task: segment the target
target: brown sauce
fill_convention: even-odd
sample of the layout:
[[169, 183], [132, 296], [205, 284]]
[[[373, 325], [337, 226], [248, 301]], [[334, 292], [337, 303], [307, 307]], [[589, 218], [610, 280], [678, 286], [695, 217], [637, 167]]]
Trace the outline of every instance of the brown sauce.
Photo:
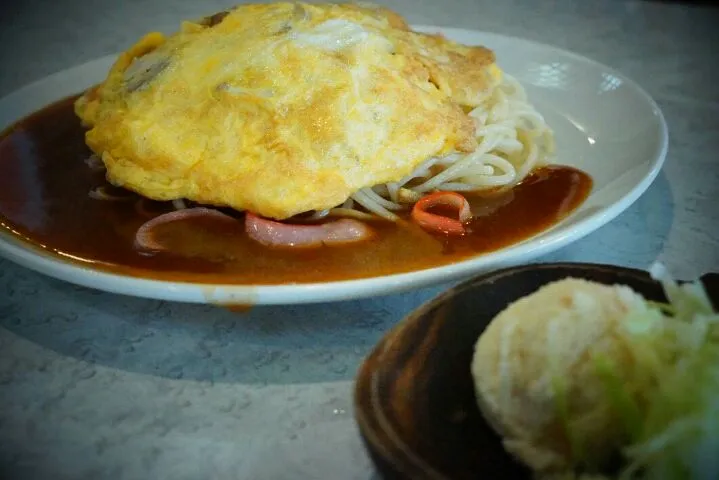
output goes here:
[[153, 216], [171, 210], [169, 204], [146, 201], [132, 194], [129, 201], [99, 201], [88, 196], [89, 191], [105, 183], [103, 172], [92, 171], [85, 162], [91, 153], [84, 143], [84, 131], [73, 111], [74, 97], [58, 102], [16, 124], [0, 137], [0, 230], [20, 238], [34, 246], [79, 263], [112, 272], [164, 280], [244, 284], [276, 284], [342, 280], [399, 273], [439, 266], [496, 250], [528, 238], [554, 225], [583, 202], [592, 188], [592, 179], [585, 173], [567, 166], [541, 167], [514, 190], [491, 199], [472, 199], [473, 211], [478, 216], [469, 223], [469, 233], [462, 237], [432, 236], [408, 221], [398, 225], [385, 222], [372, 222], [378, 233], [375, 239], [356, 245], [295, 251], [269, 249], [254, 242], [244, 234], [242, 221], [233, 226], [204, 220], [171, 223], [160, 235], [173, 245], [173, 253], [146, 254], [134, 248], [134, 235], [138, 227]]
[[220, 304], [219, 306], [224, 308], [229, 311], [233, 313], [237, 313], [244, 314], [250, 312], [255, 305], [249, 304], [230, 304], [224, 305]]

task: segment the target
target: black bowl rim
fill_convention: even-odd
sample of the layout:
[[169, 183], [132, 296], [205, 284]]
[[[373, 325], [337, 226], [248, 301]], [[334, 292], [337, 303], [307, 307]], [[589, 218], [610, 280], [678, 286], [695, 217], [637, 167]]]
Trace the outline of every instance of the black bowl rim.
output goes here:
[[[370, 371], [370, 360], [378, 359], [377, 363], [381, 365], [381, 359], [384, 353], [386, 344], [399, 332], [437, 306], [469, 290], [504, 277], [526, 271], [534, 271], [546, 269], [565, 269], [608, 272], [622, 276], [630, 275], [644, 278], [650, 281], [655, 281], [647, 270], [610, 264], [582, 262], [546, 262], [516, 265], [480, 274], [457, 284], [431, 298], [403, 317], [399, 322], [386, 332], [361, 363], [356, 377], [353, 403], [355, 420], [372, 459], [376, 465], [375, 455], [380, 457], [400, 473], [406, 476], [409, 472], [420, 470], [427, 479], [446, 480], [445, 476], [439, 472], [412, 451], [402, 440], [398, 433], [389, 427], [388, 421], [379, 422], [385, 427], [381, 430], [403, 454], [403, 458], [386, 456], [386, 450], [378, 447], [379, 443], [375, 430], [370, 427], [369, 416], [383, 416], [377, 408], [378, 402], [375, 389], [376, 370]], [[361, 407], [361, 401], [368, 393], [370, 400], [370, 406], [367, 410]], [[708, 273], [699, 277], [700, 280], [717, 279], [719, 275], [715, 273]], [[369, 391], [365, 392], [364, 380], [369, 376]]]

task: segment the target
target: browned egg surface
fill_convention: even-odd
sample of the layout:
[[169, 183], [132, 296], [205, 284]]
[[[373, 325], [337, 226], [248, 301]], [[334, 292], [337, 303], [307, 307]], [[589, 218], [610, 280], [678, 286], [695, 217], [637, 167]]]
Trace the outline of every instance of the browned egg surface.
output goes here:
[[34, 246], [75, 262], [112, 272], [154, 279], [195, 282], [243, 284], [273, 284], [336, 281], [401, 273], [445, 265], [505, 247], [528, 238], [554, 225], [582, 203], [592, 188], [592, 178], [580, 170], [564, 166], [540, 167], [513, 190], [491, 199], [470, 199], [476, 217], [469, 223], [468, 233], [460, 237], [445, 237], [426, 233], [407, 219], [399, 224], [379, 221], [371, 223], [378, 234], [370, 241], [352, 245], [301, 250], [271, 249], [258, 244], [245, 235], [241, 214], [235, 225], [203, 218], [167, 224], [158, 230], [158, 234], [173, 252], [149, 254], [135, 249], [134, 236], [139, 226], [154, 216], [172, 210], [171, 204], [142, 200], [136, 195], [123, 192], [129, 199], [121, 201], [100, 201], [89, 197], [87, 192], [106, 183], [103, 172], [92, 171], [85, 162], [91, 153], [85, 144], [84, 131], [73, 111], [74, 96], [53, 104], [19, 122], [0, 136], [0, 232], [18, 237]]

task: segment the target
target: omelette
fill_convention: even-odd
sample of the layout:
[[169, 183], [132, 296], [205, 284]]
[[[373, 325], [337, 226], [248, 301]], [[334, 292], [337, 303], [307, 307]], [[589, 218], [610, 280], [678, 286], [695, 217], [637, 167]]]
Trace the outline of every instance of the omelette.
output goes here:
[[168, 36], [156, 32], [147, 34], [117, 58], [104, 81], [78, 98], [74, 109], [87, 128], [86, 143], [106, 166], [108, 182], [156, 201], [187, 199], [207, 206], [226, 207], [278, 220], [338, 206], [360, 189], [400, 180], [430, 158], [476, 151], [478, 121], [467, 114], [484, 101], [502, 80], [493, 52], [481, 46], [464, 46], [437, 35], [414, 32], [396, 12], [368, 4], [272, 3], [240, 6], [200, 20], [184, 22], [178, 32]]

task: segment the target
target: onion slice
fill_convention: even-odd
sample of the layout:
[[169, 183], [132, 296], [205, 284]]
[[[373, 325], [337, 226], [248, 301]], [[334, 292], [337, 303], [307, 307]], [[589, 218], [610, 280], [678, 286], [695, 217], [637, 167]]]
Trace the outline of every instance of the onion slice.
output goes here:
[[99, 171], [104, 171], [106, 168], [104, 163], [100, 157], [96, 154], [92, 154], [87, 158], [85, 160], [86, 165], [92, 170]]
[[[455, 192], [437, 192], [426, 196], [416, 202], [411, 213], [412, 219], [421, 227], [426, 230], [443, 233], [451, 235], [462, 235], [466, 233], [465, 223], [472, 218], [472, 214], [469, 203], [464, 196]], [[427, 210], [437, 206], [444, 206], [449, 207], [457, 211], [457, 219], [428, 212]]]
[[171, 201], [174, 209], [175, 207], [175, 210], [181, 210], [186, 209], [188, 208], [184, 200], [182, 199], [175, 199]]
[[88, 194], [89, 197], [95, 200], [106, 201], [126, 201], [133, 200], [137, 196], [132, 192], [115, 188], [120, 193], [116, 194], [110, 191], [108, 186], [103, 185], [95, 188], [89, 191]]
[[251, 213], [246, 212], [245, 229], [250, 238], [264, 245], [274, 247], [281, 247], [304, 248], [347, 244], [367, 240], [374, 236], [374, 231], [367, 225], [357, 220], [351, 219], [342, 219], [316, 225], [307, 225], [287, 224], [263, 218]]
[[165, 250], [165, 247], [155, 238], [154, 229], [160, 225], [172, 222], [186, 220], [190, 218], [207, 217], [215, 218], [221, 221], [233, 222], [237, 222], [236, 219], [217, 210], [203, 207], [197, 207], [173, 211], [160, 215], [144, 223], [137, 231], [135, 237], [135, 247], [145, 250], [158, 251]]

